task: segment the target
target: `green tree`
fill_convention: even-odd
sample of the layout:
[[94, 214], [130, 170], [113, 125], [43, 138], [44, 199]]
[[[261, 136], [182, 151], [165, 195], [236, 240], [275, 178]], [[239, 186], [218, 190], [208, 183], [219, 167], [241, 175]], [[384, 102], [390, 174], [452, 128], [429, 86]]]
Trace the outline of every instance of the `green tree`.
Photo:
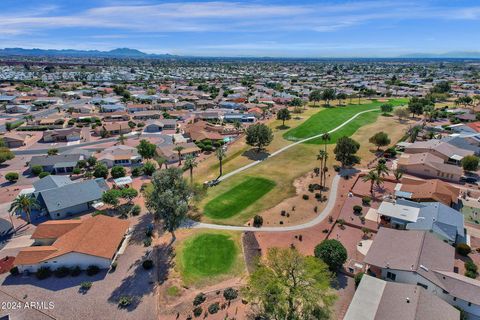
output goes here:
[[129, 187], [130, 188], [125, 188], [121, 189], [121, 198], [125, 199], [130, 205], [132, 202], [132, 200], [138, 196], [138, 191], [133, 188]]
[[91, 166], [95, 166], [97, 162], [97, 160], [94, 156], [90, 156], [87, 160], [88, 165]]
[[323, 171], [322, 173], [324, 166], [324, 162], [326, 162], [328, 155], [324, 150], [320, 150], [318, 154], [317, 155], [317, 160], [320, 160], [321, 164], [320, 167], [321, 168], [320, 173], [320, 186], [323, 186]]
[[349, 166], [359, 163], [359, 158], [356, 153], [360, 147], [359, 143], [352, 139], [345, 136], [338, 139], [336, 147], [334, 149], [335, 159], [341, 163], [342, 167]]
[[93, 176], [97, 178], [102, 178], [106, 179], [108, 175], [108, 170], [107, 166], [102, 163], [97, 163], [94, 168]]
[[187, 155], [185, 160], [183, 170], [189, 170], [190, 176], [190, 182], [193, 183], [193, 169], [198, 166], [195, 156], [191, 155]]
[[406, 118], [408, 117], [409, 113], [409, 109], [407, 108], [396, 108], [394, 111], [395, 117], [396, 115], [399, 119], [401, 121]]
[[166, 169], [168, 168], [168, 163], [166, 158], [160, 156], [156, 156], [155, 159], [155, 160], [157, 163], [159, 167], [160, 170], [164, 164]]
[[126, 144], [125, 143], [126, 138], [125, 137], [123, 133], [121, 133], [117, 139], [118, 142], [122, 145]]
[[115, 210], [119, 204], [119, 199], [122, 195], [121, 191], [117, 189], [111, 189], [103, 193], [102, 198], [102, 202], [113, 207]]
[[30, 224], [32, 222], [31, 217], [31, 213], [32, 209], [37, 209], [41, 208], [37, 200], [30, 194], [20, 194], [12, 202], [8, 211], [12, 214], [16, 212], [23, 212], [26, 214], [27, 222], [28, 223]]
[[144, 159], [152, 159], [155, 157], [156, 153], [156, 145], [151, 143], [148, 141], [144, 139], [143, 138], [137, 146], [137, 150], [140, 155]]
[[182, 156], [181, 152], [185, 149], [184, 147], [180, 145], [176, 145], [173, 149], [175, 151], [176, 151], [178, 156], [179, 162], [178, 166], [181, 166], [182, 162]]
[[382, 106], [380, 107], [383, 114], [385, 115], [393, 111], [393, 107], [392, 105], [387, 103], [387, 104], [380, 105]]
[[327, 264], [330, 270], [335, 272], [339, 270], [347, 260], [347, 251], [340, 241], [333, 239], [326, 239], [316, 246], [314, 250], [314, 254], [316, 258], [320, 259]]
[[257, 318], [268, 319], [306, 320], [317, 319], [329, 319], [331, 308], [336, 297], [330, 287], [331, 275], [326, 264], [312, 256], [302, 256], [296, 249], [282, 248], [270, 248], [265, 259], [260, 261], [258, 266], [254, 272], [250, 274], [243, 292], [244, 297], [253, 304], [258, 306]]
[[316, 103], [322, 100], [322, 94], [320, 90], [314, 90], [310, 92], [309, 97], [309, 101], [313, 101], [313, 105], [316, 106]]
[[156, 168], [153, 162], [149, 161], [147, 161], [143, 166], [142, 170], [145, 175], [150, 176], [156, 171]]
[[[379, 176], [384, 176], [388, 175], [389, 171], [389, 170], [388, 166], [387, 166], [385, 161], [378, 161], [377, 165], [375, 166], [375, 170]], [[384, 158], [383, 160], [385, 160]]]
[[36, 176], [37, 176], [43, 171], [43, 167], [39, 165], [36, 165], [31, 167], [31, 173]]
[[223, 173], [223, 160], [226, 156], [226, 152], [224, 148], [218, 148], [215, 150], [215, 154], [217, 158], [219, 161], [219, 177], [221, 177]]
[[467, 171], [475, 171], [478, 169], [479, 163], [479, 159], [477, 156], [473, 155], [467, 155], [461, 160], [461, 164], [464, 170]]
[[289, 108], [284, 108], [280, 110], [279, 110], [277, 114], [277, 120], [282, 120], [282, 127], [285, 127], [285, 121], [291, 119], [291, 115], [289, 110], [287, 109]]
[[116, 166], [112, 167], [110, 172], [112, 177], [112, 178], [116, 179], [121, 177], [125, 177], [126, 175], [126, 171], [124, 167], [122, 166]]
[[298, 107], [302, 107], [304, 105], [304, 101], [300, 98], [296, 97], [292, 99], [289, 104], [291, 106]]
[[257, 152], [260, 152], [263, 148], [271, 143], [273, 139], [273, 135], [272, 131], [268, 126], [264, 124], [259, 123], [249, 126], [246, 132], [246, 143], [249, 145], [257, 148]]
[[328, 143], [331, 139], [331, 135], [327, 132], [325, 132], [321, 137], [321, 138], [324, 143], [324, 162], [323, 167], [321, 171], [321, 173], [323, 176], [323, 184], [324, 182], [323, 188], [326, 182], [326, 180], [327, 164], [328, 157], [327, 146]]
[[335, 89], [331, 88], [326, 88], [322, 93], [322, 100], [324, 100], [327, 106], [330, 106], [330, 101], [334, 100], [336, 97], [336, 93]]
[[175, 230], [178, 229], [186, 217], [189, 209], [189, 201], [193, 194], [192, 190], [187, 182], [182, 175], [182, 170], [175, 168], [170, 168], [155, 172], [152, 178], [152, 189], [146, 193], [146, 206], [153, 215], [156, 221], [162, 221], [162, 226], [164, 230], [171, 233], [172, 237], [171, 244], [176, 240]]
[[15, 159], [13, 158], [15, 157], [14, 153], [9, 150], [9, 148], [5, 147], [0, 147], [0, 164], [1, 164], [9, 160]]
[[370, 170], [367, 175], [363, 176], [362, 179], [364, 182], [368, 182], [369, 181], [371, 183], [370, 190], [371, 193], [373, 196], [374, 190], [373, 188], [375, 184], [380, 185], [383, 180], [383, 179], [378, 173], [376, 170]]
[[380, 147], [387, 146], [389, 145], [391, 141], [387, 134], [385, 132], [381, 131], [382, 132], [378, 132], [371, 137], [370, 136], [369, 142], [377, 146], [377, 150], [381, 149], [380, 148]]
[[400, 181], [400, 180], [403, 176], [403, 171], [400, 169], [395, 169], [393, 173], [396, 180], [399, 181]]
[[9, 173], [5, 174], [5, 179], [10, 182], [16, 182], [18, 180], [19, 176], [20, 175], [16, 172], [7, 172]]

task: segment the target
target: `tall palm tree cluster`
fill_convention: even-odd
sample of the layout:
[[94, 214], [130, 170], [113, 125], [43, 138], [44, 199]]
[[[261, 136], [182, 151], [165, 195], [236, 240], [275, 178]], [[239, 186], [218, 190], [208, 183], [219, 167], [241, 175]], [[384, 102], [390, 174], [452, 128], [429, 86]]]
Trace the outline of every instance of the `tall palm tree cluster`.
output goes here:
[[379, 188], [381, 186], [384, 180], [384, 177], [387, 176], [390, 170], [388, 168], [386, 164], [386, 160], [382, 158], [381, 160], [380, 158], [376, 166], [376, 167], [369, 171], [367, 175], [363, 176], [362, 180], [365, 182], [370, 182], [371, 186], [370, 187], [370, 192], [373, 197], [374, 193], [374, 187], [376, 184]]
[[326, 178], [326, 174], [328, 170], [327, 163], [328, 158], [327, 145], [331, 138], [330, 134], [327, 132], [321, 136], [321, 138], [324, 143], [324, 149], [319, 151], [318, 155], [317, 156], [317, 160], [320, 160], [321, 163], [320, 168], [320, 186], [321, 190], [325, 190]]

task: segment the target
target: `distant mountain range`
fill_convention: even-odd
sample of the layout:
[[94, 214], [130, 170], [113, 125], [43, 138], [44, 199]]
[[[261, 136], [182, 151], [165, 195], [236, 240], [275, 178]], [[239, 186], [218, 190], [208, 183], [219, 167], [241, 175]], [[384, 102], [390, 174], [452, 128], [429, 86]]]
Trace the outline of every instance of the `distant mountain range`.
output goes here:
[[158, 58], [173, 57], [172, 55], [166, 54], [148, 54], [135, 49], [125, 48], [119, 48], [108, 51], [90, 50], [82, 50], [66, 49], [62, 50], [50, 49], [35, 49], [13, 48], [0, 49], [0, 56], [16, 56], [39, 57], [85, 57], [108, 58]]
[[[61, 50], [53, 49], [35, 49], [13, 48], [0, 49], [0, 56], [7, 57], [21, 56], [26, 57], [60, 57], [91, 58], [122, 58], [145, 59], [159, 59], [178, 58], [193, 59], [202, 57], [183, 56], [179, 56], [167, 54], [148, 54], [136, 49], [126, 48], [119, 48], [108, 51], [90, 50], [83, 50], [65, 49]], [[363, 57], [339, 58], [340, 59], [480, 59], [480, 51], [456, 51], [458, 52], [436, 53], [415, 53], [402, 55], [394, 57], [381, 57], [373, 58]], [[230, 59], [258, 59], [267, 60], [271, 59], [278, 60], [282, 60], [282, 58], [258, 57], [233, 57]], [[312, 58], [299, 58], [283, 58], [284, 59], [306, 59], [311, 60], [338, 59], [334, 57]], [[209, 57], [212, 58], [223, 58], [221, 57]]]

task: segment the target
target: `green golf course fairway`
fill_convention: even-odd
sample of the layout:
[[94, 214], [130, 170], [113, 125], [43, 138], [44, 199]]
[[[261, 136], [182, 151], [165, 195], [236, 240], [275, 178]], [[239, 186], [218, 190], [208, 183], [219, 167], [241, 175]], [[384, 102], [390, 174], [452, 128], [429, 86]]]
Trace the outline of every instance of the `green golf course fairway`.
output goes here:
[[247, 177], [244, 181], [222, 194], [216, 197], [207, 203], [204, 208], [204, 214], [210, 218], [219, 219], [225, 219], [234, 216], [261, 198], [275, 187], [275, 182], [264, 178], [256, 177]]
[[230, 235], [221, 233], [204, 233], [190, 237], [186, 240], [180, 253], [181, 268], [184, 278], [190, 280], [219, 275], [227, 273], [231, 270], [234, 263], [237, 258], [238, 250], [234, 240]]
[[[327, 108], [315, 114], [299, 126], [286, 132], [283, 137], [288, 140], [296, 141], [317, 135], [331, 130], [337, 127], [358, 113], [364, 111], [378, 108], [378, 111], [368, 112], [359, 116], [338, 130], [330, 134], [331, 138], [330, 143], [336, 143], [337, 139], [343, 136], [350, 136], [356, 132], [360, 127], [374, 122], [380, 114], [380, 106], [386, 102], [373, 101], [367, 104], [355, 105], [349, 105], [342, 107]], [[408, 103], [408, 99], [390, 99], [387, 103], [397, 106]], [[324, 142], [320, 138], [310, 140], [304, 143], [315, 144], [320, 144]]]

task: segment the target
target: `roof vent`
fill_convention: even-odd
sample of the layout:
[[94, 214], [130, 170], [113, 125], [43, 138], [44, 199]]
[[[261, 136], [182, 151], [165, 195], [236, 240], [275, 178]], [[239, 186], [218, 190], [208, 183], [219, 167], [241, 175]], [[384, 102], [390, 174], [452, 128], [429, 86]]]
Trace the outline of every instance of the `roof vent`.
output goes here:
[[406, 299], [407, 304], [408, 303], [410, 303], [410, 300], [408, 296]]
[[421, 268], [426, 271], [428, 272], [429, 270], [426, 266], [422, 265], [420, 265], [420, 269]]

